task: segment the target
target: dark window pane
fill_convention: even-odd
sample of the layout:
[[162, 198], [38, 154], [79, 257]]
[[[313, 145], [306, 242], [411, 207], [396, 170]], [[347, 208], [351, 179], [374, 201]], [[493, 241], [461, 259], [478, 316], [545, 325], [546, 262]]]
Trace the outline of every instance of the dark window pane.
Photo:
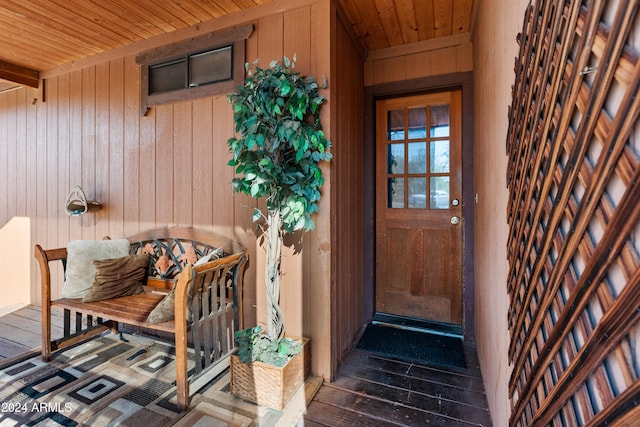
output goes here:
[[189, 86], [194, 87], [232, 79], [232, 50], [231, 46], [221, 48], [196, 54], [190, 56], [190, 75]]
[[149, 66], [149, 95], [153, 94], [167, 92], [186, 88], [186, 75], [187, 65], [184, 58], [173, 60]]

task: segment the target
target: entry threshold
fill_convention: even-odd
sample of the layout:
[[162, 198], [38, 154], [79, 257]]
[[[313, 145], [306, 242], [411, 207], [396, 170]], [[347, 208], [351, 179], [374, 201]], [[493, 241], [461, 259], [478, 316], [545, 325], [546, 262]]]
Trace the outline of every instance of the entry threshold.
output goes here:
[[463, 338], [462, 329], [461, 325], [454, 324], [410, 317], [401, 316], [387, 313], [376, 313], [372, 320], [372, 324], [388, 325], [390, 326], [422, 332], [437, 334], [459, 338]]

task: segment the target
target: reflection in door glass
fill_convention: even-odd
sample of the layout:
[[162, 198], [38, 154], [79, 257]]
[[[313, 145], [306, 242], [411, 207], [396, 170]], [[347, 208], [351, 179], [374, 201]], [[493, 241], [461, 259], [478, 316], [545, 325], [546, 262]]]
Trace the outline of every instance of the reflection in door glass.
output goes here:
[[388, 161], [387, 172], [390, 174], [399, 174], [404, 173], [404, 149], [405, 145], [401, 143], [402, 144], [389, 144], [388, 149]]
[[388, 208], [404, 208], [404, 178], [388, 178]]
[[444, 137], [449, 136], [450, 132], [449, 126], [450, 122], [449, 117], [449, 105], [441, 105], [437, 106], [433, 106], [430, 108], [431, 112], [430, 131], [430, 137]]
[[449, 209], [449, 176], [441, 176], [439, 177], [430, 177], [430, 209]]
[[411, 139], [426, 138], [426, 112], [425, 108], [412, 108], [408, 110], [408, 116], [409, 138]]
[[427, 183], [426, 178], [408, 178], [408, 208], [419, 209], [427, 209], [426, 196], [427, 192], [426, 183]]
[[449, 141], [443, 140], [438, 141], [432, 141], [430, 144], [430, 173], [449, 173], [450, 156]]
[[408, 173], [413, 174], [422, 174], [426, 173], [426, 166], [427, 162], [426, 151], [426, 142], [416, 142], [407, 144], [408, 148]]
[[405, 139], [404, 124], [404, 110], [395, 110], [391, 111], [388, 111], [388, 128], [387, 132], [388, 136], [388, 140], [401, 140]]

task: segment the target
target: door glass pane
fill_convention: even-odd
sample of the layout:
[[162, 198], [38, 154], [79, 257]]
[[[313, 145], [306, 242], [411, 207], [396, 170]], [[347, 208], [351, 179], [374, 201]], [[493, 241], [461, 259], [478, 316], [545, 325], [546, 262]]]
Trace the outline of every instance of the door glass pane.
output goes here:
[[450, 122], [449, 117], [449, 105], [442, 105], [438, 106], [432, 106], [430, 110], [431, 110], [430, 119], [430, 137], [445, 137], [450, 135], [450, 131], [449, 126]]
[[404, 173], [404, 165], [405, 161], [404, 157], [404, 144], [389, 144], [388, 149], [388, 162], [387, 173], [392, 174], [399, 174]]
[[394, 110], [388, 112], [388, 140], [405, 140], [404, 123], [404, 110]]
[[425, 108], [413, 108], [408, 110], [409, 118], [409, 138], [411, 139], [426, 138], [426, 112]]
[[449, 176], [443, 177], [430, 177], [430, 209], [449, 209]]
[[421, 142], [417, 143], [408, 143], [408, 173], [413, 174], [422, 174], [426, 173], [427, 166], [426, 146], [426, 142]]
[[404, 178], [388, 178], [388, 208], [404, 208]]
[[448, 173], [450, 169], [450, 146], [449, 141], [434, 141], [430, 142], [430, 173]]
[[426, 177], [421, 178], [408, 178], [408, 208], [423, 209], [427, 209], [426, 196], [427, 193], [426, 182], [427, 184]]

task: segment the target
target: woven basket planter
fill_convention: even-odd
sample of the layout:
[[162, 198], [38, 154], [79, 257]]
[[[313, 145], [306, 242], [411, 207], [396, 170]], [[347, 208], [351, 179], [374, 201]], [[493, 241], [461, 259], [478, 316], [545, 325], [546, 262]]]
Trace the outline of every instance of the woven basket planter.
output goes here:
[[230, 370], [231, 376], [230, 382], [232, 394], [257, 404], [280, 411], [284, 409], [289, 401], [310, 374], [311, 360], [309, 339], [303, 338], [303, 344], [301, 352], [293, 357], [285, 366], [279, 367], [256, 361], [250, 364], [246, 364], [240, 361], [239, 356], [231, 355], [231, 366]]

